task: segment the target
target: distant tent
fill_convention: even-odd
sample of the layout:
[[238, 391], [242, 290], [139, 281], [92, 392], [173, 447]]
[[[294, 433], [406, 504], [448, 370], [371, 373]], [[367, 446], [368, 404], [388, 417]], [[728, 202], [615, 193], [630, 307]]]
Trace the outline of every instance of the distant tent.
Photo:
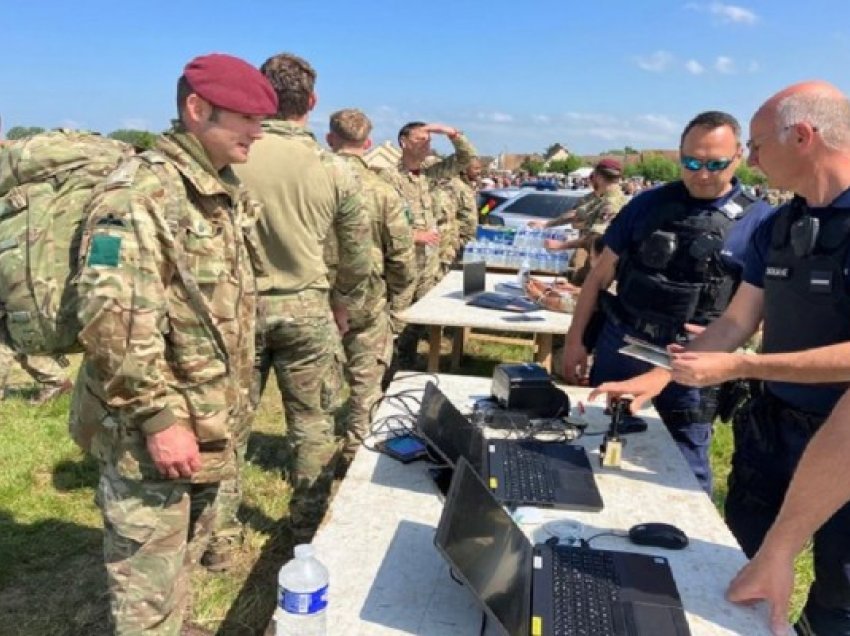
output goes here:
[[575, 179], [580, 179], [589, 178], [590, 174], [593, 172], [593, 168], [585, 166], [586, 167], [581, 167], [569, 173], [567, 177]]

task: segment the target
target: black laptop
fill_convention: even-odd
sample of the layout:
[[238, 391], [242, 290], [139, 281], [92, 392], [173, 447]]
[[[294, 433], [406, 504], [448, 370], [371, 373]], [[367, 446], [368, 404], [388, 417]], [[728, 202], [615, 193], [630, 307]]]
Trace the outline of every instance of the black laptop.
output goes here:
[[486, 263], [481, 261], [463, 263], [463, 295], [468, 304], [485, 308], [518, 313], [537, 311], [541, 308], [533, 302], [523, 297], [510, 294], [485, 291], [486, 285]]
[[668, 561], [663, 557], [632, 553], [545, 544], [532, 545], [467, 462], [461, 458], [456, 468], [435, 537], [435, 546], [451, 567], [454, 574], [469, 588], [481, 605], [487, 617], [488, 632], [508, 636], [687, 636], [691, 633]]
[[586, 452], [582, 447], [559, 442], [548, 443], [529, 439], [487, 439], [476, 425], [472, 424], [433, 383], [426, 385], [416, 425], [418, 433], [450, 467], [454, 467], [461, 458], [465, 458], [487, 482], [497, 499], [509, 505], [528, 505], [564, 509], [598, 511], [604, 507]]

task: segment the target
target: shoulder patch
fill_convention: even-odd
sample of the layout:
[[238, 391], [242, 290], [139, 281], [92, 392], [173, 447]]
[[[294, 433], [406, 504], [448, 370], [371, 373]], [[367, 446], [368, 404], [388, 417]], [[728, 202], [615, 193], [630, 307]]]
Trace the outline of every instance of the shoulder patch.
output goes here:
[[104, 234], [96, 234], [92, 237], [87, 264], [89, 266], [97, 266], [116, 267], [120, 260], [120, 255], [122, 239], [121, 237]]

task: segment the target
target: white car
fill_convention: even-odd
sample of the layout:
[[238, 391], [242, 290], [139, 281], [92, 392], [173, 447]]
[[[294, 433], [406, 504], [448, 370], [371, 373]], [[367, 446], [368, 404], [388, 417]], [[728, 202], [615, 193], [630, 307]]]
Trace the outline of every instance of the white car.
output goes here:
[[534, 221], [548, 222], [575, 207], [580, 200], [592, 190], [586, 189], [577, 190], [561, 190], [552, 192], [531, 190], [522, 190], [514, 196], [501, 202], [485, 216], [483, 222], [492, 225], [502, 225], [519, 229], [527, 227], [529, 222]]

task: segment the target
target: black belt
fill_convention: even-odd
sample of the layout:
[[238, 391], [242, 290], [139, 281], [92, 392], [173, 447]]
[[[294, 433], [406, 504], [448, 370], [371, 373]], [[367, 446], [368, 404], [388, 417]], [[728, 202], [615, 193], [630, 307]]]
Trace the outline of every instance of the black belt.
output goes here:
[[652, 341], [661, 342], [678, 342], [683, 334], [681, 328], [645, 320], [632, 315], [623, 308], [616, 296], [604, 290], [599, 296], [599, 306], [606, 316], [615, 325], [621, 327], [627, 327], [631, 330], [637, 332]]

